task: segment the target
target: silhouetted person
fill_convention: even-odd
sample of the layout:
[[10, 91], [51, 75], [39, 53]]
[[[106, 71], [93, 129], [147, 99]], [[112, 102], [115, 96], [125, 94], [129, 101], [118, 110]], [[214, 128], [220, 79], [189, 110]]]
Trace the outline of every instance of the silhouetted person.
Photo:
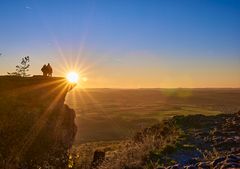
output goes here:
[[47, 64], [44, 64], [41, 70], [43, 72], [43, 76], [46, 76], [44, 77], [48, 76], [48, 70], [46, 69], [48, 69], [46, 65]]
[[48, 62], [47, 69], [47, 75], [51, 77], [52, 77], [53, 70], [50, 64]]

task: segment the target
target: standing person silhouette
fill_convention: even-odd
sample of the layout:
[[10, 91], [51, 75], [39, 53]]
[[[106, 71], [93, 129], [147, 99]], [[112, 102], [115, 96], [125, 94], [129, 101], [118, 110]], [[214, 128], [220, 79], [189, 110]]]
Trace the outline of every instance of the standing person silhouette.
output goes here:
[[53, 70], [49, 62], [47, 66], [46, 65], [47, 69], [47, 76], [52, 77], [53, 71]]

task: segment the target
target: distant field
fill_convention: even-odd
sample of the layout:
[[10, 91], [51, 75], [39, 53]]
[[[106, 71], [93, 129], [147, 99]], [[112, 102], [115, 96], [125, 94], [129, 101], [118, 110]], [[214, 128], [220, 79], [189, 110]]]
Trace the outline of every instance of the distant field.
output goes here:
[[129, 89], [125, 90], [117, 89], [76, 89], [67, 95], [66, 103], [76, 111], [77, 116], [76, 121], [78, 128], [75, 144], [98, 141], [117, 140], [131, 137], [136, 131], [149, 126], [165, 118], [169, 118], [175, 115], [203, 114], [208, 115], [214, 115], [222, 112], [229, 113], [240, 110], [240, 89]]

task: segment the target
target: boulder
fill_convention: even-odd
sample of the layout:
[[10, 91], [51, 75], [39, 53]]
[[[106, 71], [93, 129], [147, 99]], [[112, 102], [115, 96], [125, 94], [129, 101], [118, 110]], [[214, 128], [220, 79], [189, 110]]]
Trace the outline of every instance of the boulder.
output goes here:
[[92, 164], [92, 168], [93, 168], [99, 165], [104, 161], [105, 157], [105, 152], [100, 150], [96, 150], [94, 153]]

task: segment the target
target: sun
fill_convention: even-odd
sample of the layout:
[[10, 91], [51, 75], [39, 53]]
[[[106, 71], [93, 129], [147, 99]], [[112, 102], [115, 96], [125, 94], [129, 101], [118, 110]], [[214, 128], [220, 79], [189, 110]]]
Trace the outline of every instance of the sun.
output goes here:
[[74, 72], [69, 72], [66, 77], [67, 80], [71, 83], [77, 83], [79, 79], [79, 77], [78, 73]]

